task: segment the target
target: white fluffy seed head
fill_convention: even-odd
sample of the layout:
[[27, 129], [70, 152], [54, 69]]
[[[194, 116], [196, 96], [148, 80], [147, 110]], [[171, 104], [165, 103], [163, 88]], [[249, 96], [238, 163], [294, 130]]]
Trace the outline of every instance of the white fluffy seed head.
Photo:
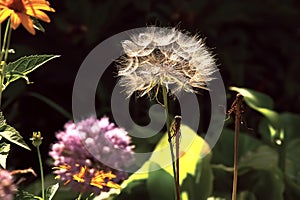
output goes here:
[[125, 91], [129, 97], [136, 91], [140, 97], [150, 92], [154, 87], [164, 86], [168, 88], [172, 88], [170, 92], [175, 93], [184, 90], [188, 92], [195, 92], [194, 88], [207, 89], [207, 83], [213, 79], [214, 79], [213, 74], [217, 69], [213, 55], [209, 52], [202, 39], [185, 34], [174, 28], [147, 27], [144, 32], [132, 35], [130, 39], [122, 42], [122, 45], [125, 55], [118, 60], [119, 66], [118, 76], [120, 76], [120, 84], [125, 87]]

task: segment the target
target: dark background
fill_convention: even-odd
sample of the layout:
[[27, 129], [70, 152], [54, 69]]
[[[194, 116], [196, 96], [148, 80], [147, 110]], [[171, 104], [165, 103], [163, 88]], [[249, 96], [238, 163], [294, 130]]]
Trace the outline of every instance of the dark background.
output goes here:
[[[247, 87], [270, 95], [275, 100], [275, 109], [279, 112], [285, 111], [300, 113], [300, 89], [299, 85], [300, 65], [300, 2], [289, 0], [244, 0], [230, 0], [157, 1], [111, 0], [102, 1], [96, 0], [62, 0], [50, 2], [56, 13], [48, 13], [52, 21], [50, 24], [42, 23], [47, 32], [43, 33], [39, 32], [34, 36], [30, 35], [22, 26], [13, 32], [11, 47], [17, 52], [9, 58], [13, 60], [25, 55], [36, 54], [58, 54], [62, 57], [51, 61], [28, 76], [34, 84], [26, 85], [24, 80], [18, 81], [8, 87], [4, 94], [4, 113], [9, 123], [17, 129], [28, 143], [33, 131], [41, 131], [44, 138], [42, 148], [43, 159], [47, 159], [50, 144], [55, 141], [54, 132], [63, 129], [63, 124], [70, 120], [43, 102], [31, 96], [32, 92], [38, 93], [51, 99], [71, 113], [72, 89], [76, 74], [81, 64], [90, 51], [100, 42], [113, 35], [126, 30], [151, 25], [172, 27], [176, 26], [193, 34], [198, 34], [206, 39], [206, 44], [214, 53], [226, 87], [231, 86]], [[31, 167], [38, 169], [35, 153], [20, 149], [14, 145], [8, 161], [8, 166], [12, 168], [26, 168]], [[103, 91], [96, 97], [98, 113], [100, 116], [104, 114], [110, 116], [110, 98], [108, 90]], [[109, 77], [103, 81], [103, 88], [111, 88], [115, 82], [113, 74], [110, 81]]]

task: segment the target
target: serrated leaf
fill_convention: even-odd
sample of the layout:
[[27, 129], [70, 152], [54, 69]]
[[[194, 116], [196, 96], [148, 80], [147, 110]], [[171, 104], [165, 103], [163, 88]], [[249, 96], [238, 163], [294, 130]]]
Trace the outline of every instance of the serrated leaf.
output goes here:
[[33, 71], [47, 62], [55, 58], [59, 57], [59, 55], [33, 55], [29, 56], [26, 56], [21, 58], [16, 61], [10, 63], [5, 67], [4, 71], [5, 79], [4, 86], [7, 87], [10, 83], [19, 79], [22, 78], [26, 80], [28, 84], [29, 83], [29, 79], [26, 75]]
[[10, 144], [8, 144], [4, 142], [3, 142], [1, 143], [0, 144], [0, 164], [5, 170], [6, 168], [6, 160], [8, 156], [10, 149]]
[[46, 200], [52, 200], [52, 199], [57, 191], [59, 187], [59, 183], [56, 183], [56, 184], [49, 186], [46, 190]]
[[4, 130], [6, 125], [6, 121], [4, 117], [2, 112], [0, 112], [0, 131]]
[[8, 125], [7, 124], [4, 131], [0, 131], [0, 136], [1, 136], [11, 142], [15, 144], [28, 150], [31, 150], [27, 144], [25, 142], [19, 132], [12, 127]]
[[28, 192], [26, 191], [20, 190], [16, 193], [15, 200], [44, 200], [40, 197], [36, 196], [35, 195]]

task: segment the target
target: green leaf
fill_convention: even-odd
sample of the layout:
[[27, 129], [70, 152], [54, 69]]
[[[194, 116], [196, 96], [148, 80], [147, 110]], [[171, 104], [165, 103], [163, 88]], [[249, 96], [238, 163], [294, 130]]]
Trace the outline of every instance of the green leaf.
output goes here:
[[40, 197], [36, 196], [35, 195], [25, 191], [21, 190], [20, 190], [16, 193], [15, 200], [44, 200]]
[[[180, 158], [180, 175], [179, 173], [180, 178], [179, 183], [180, 181], [180, 185], [184, 179], [188, 174], [195, 175], [196, 171], [196, 167], [200, 159], [201, 159], [210, 152], [210, 148], [206, 141], [196, 134], [194, 130], [183, 124], [182, 124], [180, 128], [181, 129], [180, 148], [180, 154], [182, 155]], [[152, 155], [149, 160], [153, 162], [157, 163], [165, 169], [169, 174], [173, 176], [173, 173], [171, 161], [170, 151], [167, 132], [165, 133], [155, 148], [154, 152], [160, 152]]]
[[6, 160], [8, 156], [10, 149], [10, 144], [8, 144], [4, 142], [0, 143], [0, 164], [2, 167], [2, 168], [6, 169]]
[[[209, 145], [199, 136], [192, 129], [185, 125], [181, 125], [180, 152], [182, 156], [180, 158], [180, 184], [182, 184], [184, 180], [187, 176], [193, 176], [195, 181], [193, 184], [197, 185], [198, 183], [202, 185], [202, 180], [205, 182], [206, 177], [210, 182], [211, 175], [209, 171], [211, 170], [207, 168], [207, 163], [210, 158], [209, 153], [210, 151]], [[132, 188], [132, 182], [142, 181], [146, 180], [148, 185], [149, 178], [152, 177], [151, 180], [154, 180], [154, 177], [158, 178], [157, 174], [169, 174], [167, 175], [161, 175], [165, 177], [163, 188], [167, 189], [171, 187], [173, 192], [175, 190], [169, 145], [167, 133], [165, 133], [156, 146], [153, 152], [155, 152], [143, 166], [135, 173], [122, 183], [121, 187], [124, 188], [122, 191], [127, 190], [130, 185]], [[148, 191], [148, 193], [153, 196], [150, 197], [154, 199], [156, 195], [160, 196], [160, 195], [164, 196], [164, 191], [148, 190]], [[205, 160], [202, 166], [201, 161], [203, 158]], [[210, 187], [210, 183], [206, 182], [208, 188]], [[168, 192], [168, 195], [175, 195]], [[158, 179], [157, 182], [158, 183], [162, 180]], [[205, 172], [206, 174], [200, 175]], [[164, 199], [163, 197], [158, 199]], [[203, 156], [208, 154], [206, 157]], [[148, 171], [153, 170], [155, 171]]]
[[4, 86], [6, 87], [12, 82], [17, 80], [21, 78], [25, 79], [29, 84], [29, 77], [28, 79], [27, 74], [28, 74], [52, 59], [59, 57], [59, 55], [33, 55], [29, 56], [26, 56], [21, 58], [16, 61], [10, 63], [5, 67], [4, 71], [5, 79]]
[[299, 138], [300, 132], [300, 115], [298, 114], [289, 113], [285, 112], [287, 113], [281, 113], [280, 117], [284, 123], [284, 130], [285, 136], [287, 141], [291, 141], [294, 139], [295, 139]]
[[278, 161], [278, 155], [276, 151], [270, 147], [265, 145], [261, 145], [254, 151], [249, 153], [240, 159], [239, 166], [239, 170], [247, 169], [248, 168], [252, 168], [258, 170], [267, 170], [271, 168], [276, 167], [277, 169]]
[[127, 187], [122, 189], [120, 194], [114, 197], [113, 199], [116, 200], [133, 199], [139, 200], [137, 199], [149, 200], [149, 196], [146, 185], [146, 179], [142, 179], [140, 180], [135, 180], [130, 182], [127, 186]]
[[0, 112], [0, 131], [5, 130], [6, 125], [6, 121], [4, 117], [2, 112]]
[[273, 109], [274, 105], [274, 103], [271, 97], [265, 94], [252, 90], [247, 88], [229, 87], [230, 90], [235, 91], [242, 94], [243, 95], [246, 102], [250, 107], [254, 109], [258, 107]]
[[52, 200], [52, 199], [57, 191], [59, 187], [59, 183], [56, 183], [56, 184], [49, 186], [46, 190], [46, 200]]
[[289, 176], [290, 180], [297, 184], [300, 188], [300, 173], [299, 175], [300, 169], [300, 139], [298, 138], [299, 139], [294, 139], [294, 140], [289, 142], [286, 146], [286, 165], [285, 172], [288, 178]]
[[36, 29], [44, 33], [45, 31], [45, 30], [38, 20], [37, 18], [30, 16], [31, 19], [33, 23], [35, 29]]
[[[219, 139], [213, 149], [213, 155], [212, 162], [218, 164], [216, 163], [221, 163], [227, 166], [232, 166], [233, 164], [234, 134], [235, 134], [233, 130], [226, 128], [224, 128], [221, 135], [220, 135]], [[248, 134], [243, 132], [240, 132], [239, 137], [239, 155], [238, 153], [239, 158], [253, 150], [255, 150], [261, 143], [261, 142]]]
[[11, 142], [15, 144], [28, 150], [31, 150], [27, 144], [25, 142], [19, 132], [12, 127], [8, 125], [6, 125], [5, 130], [0, 132], [0, 136], [1, 136]]
[[272, 110], [274, 105], [273, 101], [269, 96], [259, 92], [249, 89], [244, 88], [230, 87], [231, 90], [236, 91], [243, 95], [244, 99], [248, 106], [255, 110], [259, 112], [267, 118], [269, 122], [269, 127], [268, 125], [271, 141], [273, 141], [279, 145], [283, 142], [281, 142], [284, 138], [284, 128], [282, 120], [280, 117], [280, 115], [276, 112]]
[[[151, 162], [149, 167], [149, 171], [151, 171], [147, 180], [147, 187], [149, 194], [151, 200], [163, 199], [164, 200], [174, 200], [175, 198], [175, 191], [174, 178], [168, 173], [157, 164], [153, 162]], [[162, 169], [157, 170], [155, 170], [159, 168], [161, 168]]]
[[283, 180], [282, 175], [279, 171], [274, 168], [273, 168], [269, 170], [250, 170], [246, 173], [240, 176], [239, 177], [239, 189], [243, 191], [244, 190], [254, 193], [256, 198], [261, 199], [284, 200], [283, 193], [284, 195], [284, 188], [285, 186]]
[[211, 154], [209, 154], [201, 160], [199, 160], [196, 169], [195, 176], [190, 175], [189, 173], [183, 181], [181, 188], [181, 193], [185, 192], [186, 190], [188, 200], [205, 200], [211, 195], [213, 187], [213, 175], [210, 163], [211, 158]]
[[242, 158], [239, 163], [239, 186], [240, 190], [245, 190], [253, 192], [258, 199], [262, 199], [283, 200], [284, 187], [284, 177], [282, 172], [278, 166], [278, 156], [277, 152], [268, 146], [263, 145], [263, 146], [258, 147], [256, 151], [250, 153]]
[[23, 138], [19, 133], [19, 132], [12, 127], [6, 124], [6, 121], [1, 111], [0, 114], [0, 137], [2, 137], [9, 141], [26, 149], [31, 150], [28, 145], [27, 145], [23, 139]]

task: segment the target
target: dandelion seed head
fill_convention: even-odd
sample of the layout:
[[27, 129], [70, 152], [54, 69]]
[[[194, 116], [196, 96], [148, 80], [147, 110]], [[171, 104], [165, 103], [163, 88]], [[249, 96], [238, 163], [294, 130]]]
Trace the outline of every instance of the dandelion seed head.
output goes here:
[[119, 67], [118, 75], [120, 78], [120, 85], [124, 87], [124, 90], [129, 97], [136, 91], [140, 97], [148, 93], [156, 87], [163, 86], [168, 88], [172, 88], [171, 92], [176, 93], [182, 90], [189, 92], [196, 92], [195, 88], [207, 89], [207, 83], [214, 79], [212, 75], [217, 70], [213, 56], [205, 45], [202, 38], [193, 37], [174, 28], [168, 28], [148, 27], [144, 32], [132, 35], [129, 40], [122, 41], [122, 45], [125, 55], [118, 60], [118, 69]]

